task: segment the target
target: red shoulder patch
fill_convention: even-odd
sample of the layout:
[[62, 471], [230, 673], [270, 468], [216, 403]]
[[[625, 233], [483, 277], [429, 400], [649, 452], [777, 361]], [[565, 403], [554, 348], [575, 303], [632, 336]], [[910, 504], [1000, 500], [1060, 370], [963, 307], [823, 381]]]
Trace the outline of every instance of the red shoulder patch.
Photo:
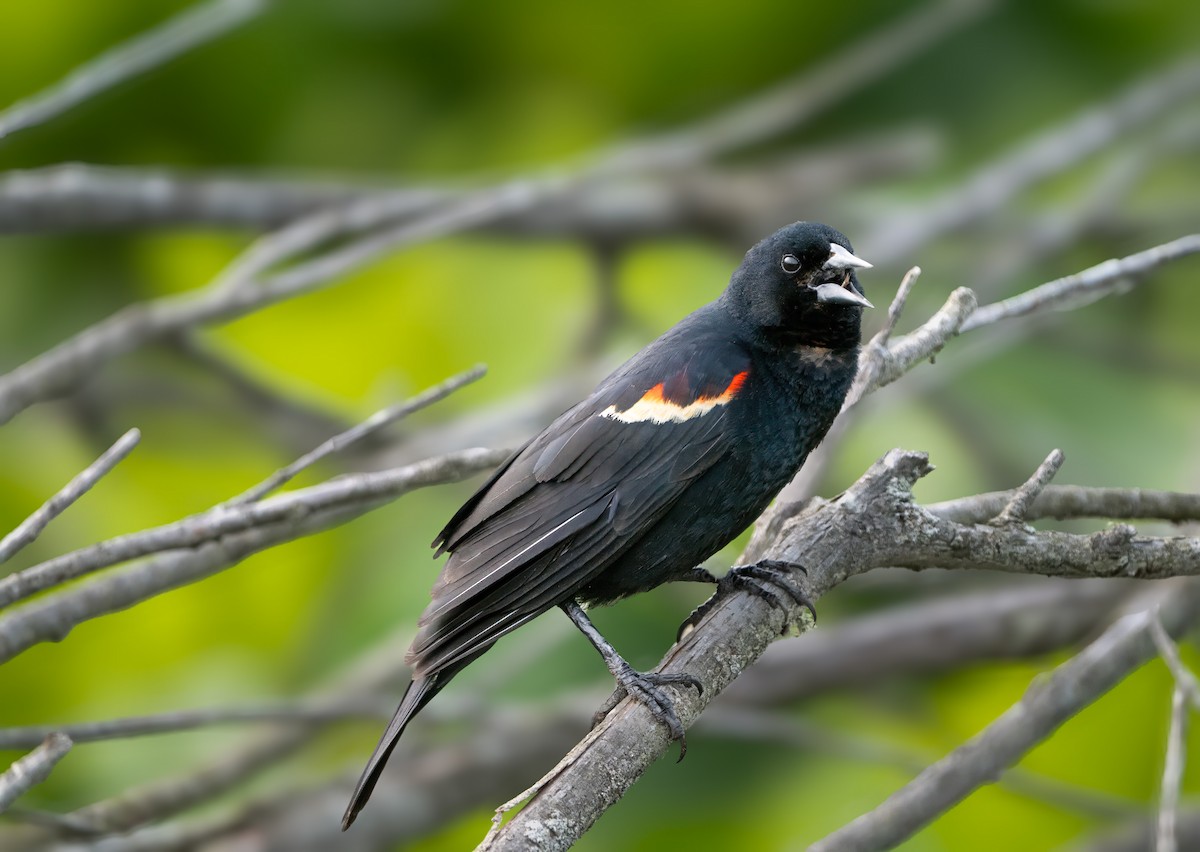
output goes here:
[[683, 422], [706, 414], [715, 408], [730, 403], [743, 388], [749, 376], [749, 371], [742, 371], [734, 376], [725, 388], [714, 394], [702, 394], [692, 399], [690, 393], [681, 393], [680, 384], [686, 384], [686, 377], [682, 373], [667, 382], [661, 382], [650, 389], [628, 409], [618, 410], [615, 405], [601, 412], [601, 416], [624, 422], [652, 422], [656, 423]]

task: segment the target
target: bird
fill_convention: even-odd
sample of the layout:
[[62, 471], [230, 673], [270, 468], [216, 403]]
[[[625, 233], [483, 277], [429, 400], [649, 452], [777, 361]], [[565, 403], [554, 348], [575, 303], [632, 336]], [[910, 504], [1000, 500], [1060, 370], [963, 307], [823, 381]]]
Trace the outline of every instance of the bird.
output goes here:
[[341, 826], [346, 830], [366, 803], [407, 723], [457, 674], [507, 634], [550, 609], [561, 608], [600, 653], [621, 690], [648, 705], [684, 748], [683, 729], [664, 686], [703, 688], [694, 676], [635, 672], [592, 624], [584, 608], [606, 604], [674, 580], [718, 582], [718, 592], [737, 583], [777, 597], [772, 585], [804, 601], [778, 562], [737, 567], [719, 581], [701, 564], [747, 528], [794, 475], [827, 432], [843, 404], [857, 370], [863, 308], [869, 307], [855, 270], [869, 268], [840, 231], [816, 222], [795, 222], [750, 248], [720, 297], [690, 314], [601, 381], [594, 391], [508, 458], [453, 516], [434, 541], [435, 557], [448, 553], [406, 657], [413, 678], [353, 792]]

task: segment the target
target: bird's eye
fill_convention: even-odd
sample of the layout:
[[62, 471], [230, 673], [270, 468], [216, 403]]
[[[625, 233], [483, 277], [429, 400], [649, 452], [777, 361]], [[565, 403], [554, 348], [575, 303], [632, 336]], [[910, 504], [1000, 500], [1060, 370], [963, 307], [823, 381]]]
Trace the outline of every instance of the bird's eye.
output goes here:
[[801, 267], [801, 262], [795, 255], [787, 254], [781, 260], [781, 267], [786, 274], [793, 274], [798, 273]]

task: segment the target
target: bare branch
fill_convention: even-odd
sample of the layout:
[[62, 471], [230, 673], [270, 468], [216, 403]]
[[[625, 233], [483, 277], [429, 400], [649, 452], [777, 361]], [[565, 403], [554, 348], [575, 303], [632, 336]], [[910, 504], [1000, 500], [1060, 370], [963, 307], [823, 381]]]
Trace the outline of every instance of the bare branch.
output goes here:
[[909, 210], [904, 217], [890, 217], [862, 242], [871, 247], [871, 257], [877, 265], [906, 260], [918, 248], [939, 236], [965, 228], [993, 211], [1003, 208], [1019, 193], [1044, 180], [1057, 175], [1114, 142], [1127, 131], [1144, 128], [1147, 123], [1195, 97], [1200, 88], [1200, 63], [1189, 53], [1174, 64], [1132, 84], [1113, 99], [1083, 111], [1066, 122], [1028, 139], [977, 171], [918, 211]]
[[[1152, 657], [1155, 649], [1148, 633], [1153, 611], [1142, 611], [1122, 617], [1084, 651], [1032, 683], [1021, 701], [970, 741], [930, 767], [876, 808], [809, 847], [812, 852], [824, 852], [841, 849], [881, 849], [897, 845], [984, 783], [988, 783], [1050, 735], [1067, 720], [1101, 696]], [[1178, 635], [1200, 616], [1200, 584], [1186, 581], [1163, 590], [1162, 614], [1168, 631]]]
[[1167, 633], [1159, 619], [1155, 619], [1150, 626], [1151, 635], [1159, 652], [1171, 671], [1178, 689], [1182, 690], [1195, 709], [1200, 710], [1200, 683], [1192, 672], [1186, 667], [1181, 658], [1177, 645]]
[[0, 777], [0, 813], [4, 812], [14, 801], [34, 786], [45, 780], [58, 762], [65, 756], [72, 746], [72, 740], [62, 733], [51, 733], [34, 751], [14, 763]]
[[229, 507], [255, 502], [288, 482], [301, 472], [319, 461], [372, 434], [387, 426], [431, 405], [445, 398], [460, 388], [483, 377], [486, 372], [486, 366], [478, 365], [470, 370], [448, 379], [413, 398], [381, 410], [355, 426], [332, 437], [313, 450], [252, 488], [222, 505]]
[[887, 320], [881, 329], [872, 340], [870, 345], [886, 346], [897, 325], [912, 289], [919, 278], [922, 270], [919, 266], [914, 266], [905, 273], [895, 296], [888, 310]]
[[[954, 336], [959, 333], [966, 321], [976, 309], [977, 299], [971, 290], [960, 287], [953, 291], [943, 306], [919, 328], [886, 344], [888, 336], [872, 340], [865, 348], [860, 360], [859, 371], [843, 406], [843, 413], [868, 393], [897, 380], [916, 364], [934, 355]], [[916, 283], [911, 270], [904, 280]]]
[[1176, 828], [1180, 794], [1186, 761], [1186, 742], [1188, 722], [1188, 697], [1182, 685], [1178, 683], [1173, 691], [1171, 720], [1160, 792], [1156, 852], [1176, 852], [1178, 847]]
[[135, 428], [125, 433], [116, 443], [65, 486], [8, 535], [0, 541], [0, 563], [4, 563], [24, 547], [36, 539], [49, 523], [77, 500], [126, 457], [140, 441], [141, 433]]
[[[808, 753], [826, 754], [842, 759], [898, 768], [912, 774], [919, 773], [937, 758], [925, 750], [859, 734], [850, 734], [787, 714], [748, 708], [731, 708], [719, 702], [708, 708], [697, 724], [697, 728], [731, 738], [797, 747]], [[1141, 802], [1088, 789], [1016, 767], [997, 780], [997, 784], [1012, 792], [1062, 808], [1105, 819], [1137, 817], [1144, 814], [1145, 809]]]
[[[749, 563], [765, 557], [793, 563], [803, 561], [809, 574], [795, 578], [813, 600], [850, 577], [887, 564], [914, 567], [981, 567], [1035, 573], [1103, 576], [1200, 572], [1200, 541], [1191, 539], [1144, 539], [1121, 527], [1092, 536], [980, 526], [964, 527], [938, 519], [911, 502], [911, 484], [931, 470], [924, 454], [893, 450], [833, 502], [814, 500], [798, 515], [773, 525], [774, 536], [754, 539], [740, 561]], [[550, 777], [531, 801], [496, 834], [493, 848], [565, 849], [668, 748], [668, 734], [643, 706], [628, 700], [621, 702]], [[732, 594], [718, 600], [703, 621], [667, 655], [657, 671], [698, 676], [706, 688], [701, 696], [686, 690], [675, 695], [676, 710], [687, 727], [711, 700], [778, 635], [781, 624], [804, 624], [797, 606], [782, 613], [752, 595]], [[1200, 587], [1185, 585], [1190, 594], [1176, 594], [1172, 601], [1171, 629], [1182, 629], [1185, 602], [1200, 610]], [[1120, 659], [1109, 643], [1093, 646], [1083, 659]], [[1128, 669], [1117, 672], [1109, 667], [1109, 675], [1118, 681]], [[1141, 635], [1142, 647], [1150, 645], [1149, 635]]]
[[[489, 839], [488, 849], [566, 849], [594, 823], [670, 745], [669, 734], [643, 705], [628, 699], [619, 703], [576, 749], [568, 767], [560, 766], [522, 810]], [[738, 593], [719, 599], [700, 624], [669, 652], [656, 671], [675, 673], [684, 671], [699, 678], [705, 687], [701, 694], [687, 689], [675, 693], [675, 708], [684, 726], [688, 728], [710, 702], [779, 635], [781, 624], [801, 624], [799, 606], [777, 611], [760, 598]], [[876, 464], [844, 494], [839, 504], [865, 508], [885, 495], [897, 479], [911, 483], [930, 470], [924, 455], [894, 452]], [[809, 594], [815, 601], [824, 590], [818, 579], [825, 576], [823, 557], [832, 539], [845, 546], [832, 556], [855, 558], [854, 550], [865, 540], [856, 536], [844, 540], [832, 524], [822, 530], [833, 533], [826, 538], [814, 535], [805, 561], [817, 582], [809, 582]], [[879, 507], [872, 517], [889, 518], [888, 511]]]
[[[825, 200], [854, 186], [930, 166], [939, 148], [937, 134], [922, 129], [888, 132], [863, 140], [841, 140], [835, 145], [739, 166], [706, 167], [602, 182], [529, 210], [514, 212], [484, 225], [489, 232], [517, 238], [571, 238], [619, 243], [668, 236], [712, 234], [739, 244], [805, 209], [825, 206]], [[395, 215], [433, 209], [466, 194], [462, 187], [425, 185], [395, 186], [389, 176], [356, 175], [343, 180], [228, 172], [185, 172], [159, 167], [116, 167], [69, 163], [0, 174], [0, 232], [52, 233], [62, 231], [149, 228], [198, 224], [259, 230], [277, 228], [320, 211], [386, 197]]]
[[[1087, 517], [1119, 519], [1157, 519], [1175, 522], [1200, 520], [1200, 495], [1139, 489], [1101, 488], [1050, 485], [1045, 488], [1027, 511], [1027, 520], [1043, 518], [1065, 519]], [[926, 505], [925, 509], [934, 515], [961, 524], [981, 523], [996, 516], [1015, 495], [1015, 490], [988, 493]]]
[[1026, 316], [1032, 313], [1049, 309], [1076, 308], [1113, 293], [1124, 291], [1133, 286], [1139, 277], [1167, 262], [1200, 252], [1200, 234], [1191, 234], [1162, 245], [1119, 259], [1111, 259], [1081, 272], [1053, 281], [1009, 299], [981, 307], [963, 323], [961, 331], [965, 332], [1006, 319]]
[[[751, 99], [729, 113], [691, 128], [616, 147], [587, 159], [582, 168], [550, 170], [538, 177], [518, 179], [457, 197], [444, 203], [419, 204], [410, 196], [369, 198], [338, 209], [317, 212], [257, 241], [209, 285], [194, 292], [132, 306], [87, 329], [0, 378], [0, 426], [35, 402], [66, 392], [111, 359], [188, 328], [233, 319], [279, 301], [310, 292], [389, 251], [492, 222], [501, 217], [561, 198], [567, 191], [610, 182], [613, 178], [687, 166], [699, 155], [715, 156], [808, 119], [817, 107], [825, 105], [829, 92], [814, 104], [796, 98], [779, 110], [780, 97], [795, 95], [791, 86], [758, 99]], [[926, 43], [929, 34], [945, 35], [944, 24], [964, 22], [966, 16], [955, 11], [984, 8], [978, 0], [945, 0], [902, 22], [902, 31], [914, 30], [903, 49], [882, 51], [888, 62], [900, 62]], [[891, 67], [872, 58], [863, 65], [871, 71], [865, 78], [856, 71], [843, 80], [848, 68], [812, 71], [821, 86], [843, 93]], [[337, 238], [355, 234], [364, 235], [346, 245], [267, 277], [268, 270]], [[730, 115], [746, 123], [737, 133], [728, 132]], [[813, 76], [805, 75], [798, 84], [812, 85]], [[767, 109], [771, 116], [754, 118]]]
[[310, 700], [242, 707], [223, 707], [199, 710], [186, 710], [92, 722], [5, 728], [0, 728], [0, 749], [29, 748], [56, 732], [66, 734], [75, 744], [165, 734], [226, 725], [328, 722], [348, 720], [386, 718], [392, 710], [392, 702], [364, 696], [349, 696], [332, 699]]
[[[126, 608], [144, 600], [233, 566], [254, 552], [343, 523], [379, 507], [416, 488], [458, 480], [499, 463], [508, 456], [506, 452], [476, 449], [434, 458], [390, 471], [345, 477], [314, 488], [296, 491], [228, 512], [220, 510], [210, 519], [234, 518], [227, 531], [215, 537], [201, 525], [186, 521], [163, 528], [172, 543], [124, 540], [130, 551], [174, 548], [154, 559], [119, 569], [85, 583], [75, 585], [0, 616], [0, 662], [4, 662], [40, 642], [61, 640], [80, 622]], [[237, 521], [265, 512], [276, 519], [247, 528]], [[50, 574], [37, 576], [37, 583], [50, 583]], [[308, 502], [315, 494], [320, 496], [316, 504]], [[93, 552], [93, 561], [104, 558]], [[61, 563], [55, 571], [70, 567]], [[13, 593], [26, 591], [14, 586]]]
[[[476, 449], [443, 455], [407, 466], [383, 471], [346, 475], [309, 488], [299, 489], [256, 503], [222, 504], [179, 521], [110, 539], [47, 561], [0, 579], [0, 610], [44, 590], [110, 566], [149, 555], [183, 548], [195, 549], [237, 533], [272, 528], [282, 541], [293, 538], [284, 531], [289, 528], [298, 530], [296, 538], [322, 527], [309, 525], [313, 515], [338, 511], [354, 518], [416, 487], [458, 480], [495, 465], [507, 458], [507, 451]], [[6, 618], [0, 614], [0, 627]]]
[[1019, 488], [1014, 493], [1003, 509], [991, 522], [994, 526], [1009, 526], [1023, 524], [1030, 506], [1058, 472], [1065, 460], [1065, 455], [1061, 449], [1055, 449], [1047, 457], [1030, 478]]
[[129, 79], [165, 64], [176, 57], [237, 27], [260, 13], [265, 5], [263, 0], [212, 0], [206, 4], [189, 9], [155, 28], [111, 49], [76, 69], [54, 86], [34, 96], [14, 104], [0, 114], [0, 140], [18, 131], [49, 121], [92, 97]]
[[1114, 609], [1127, 600], [1136, 584], [1112, 580], [1047, 581], [1040, 578], [1005, 588], [946, 595], [878, 610], [806, 633], [792, 641], [773, 643], [758, 661], [735, 680], [718, 700], [759, 705], [790, 703], [839, 689], [859, 687], [889, 679], [949, 671], [984, 660], [1026, 659], [1058, 650], [1093, 636], [1109, 620]]
[[843, 50], [814, 69], [680, 132], [654, 138], [648, 143], [634, 143], [613, 153], [612, 165], [624, 169], [629, 161], [654, 162], [669, 168], [685, 167], [784, 133], [804, 123], [850, 93], [877, 80], [949, 34], [978, 19], [993, 7], [991, 0], [939, 0], [921, 7]]

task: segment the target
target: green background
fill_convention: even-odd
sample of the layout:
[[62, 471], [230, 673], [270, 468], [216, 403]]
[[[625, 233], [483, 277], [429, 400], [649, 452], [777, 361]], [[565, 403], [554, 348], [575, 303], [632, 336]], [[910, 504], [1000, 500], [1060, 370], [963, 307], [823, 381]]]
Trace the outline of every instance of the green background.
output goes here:
[[[679, 127], [819, 63], [916, 6], [896, 3], [484, 2], [290, 0], [229, 35], [0, 144], [0, 169], [23, 169], [67, 161], [343, 177], [390, 185], [496, 179], [563, 162], [640, 134]], [[1059, 482], [1200, 491], [1200, 268], [1193, 259], [1165, 268], [1133, 293], [1012, 330], [967, 336], [881, 397], [857, 423], [819, 490], [833, 495], [893, 445], [928, 451], [939, 469], [916, 490], [923, 501], [1015, 486], [1057, 445], [1068, 455]], [[469, 483], [416, 493], [343, 528], [273, 549], [211, 579], [77, 628], [65, 643], [40, 645], [0, 669], [0, 725], [85, 720], [286, 697], [306, 689], [397, 625], [414, 624], [436, 572], [425, 545], [472, 487]], [[395, 432], [414, 435], [563, 377], [587, 391], [580, 342], [598, 302], [596, 257], [584, 241], [478, 234], [437, 241], [386, 257], [325, 290], [201, 333], [202, 341], [259, 380], [348, 422], [481, 361], [490, 375]], [[793, 212], [845, 229], [869, 261], [871, 224], [898, 222], [1014, 146], [1198, 48], [1200, 4], [1110, 1], [1005, 4], [837, 103], [796, 132], [736, 155], [738, 169], [916, 128], [936, 141], [937, 157], [909, 174], [854, 186], [822, 208]], [[228, 388], [165, 347], [150, 347], [103, 368], [90, 398], [37, 405], [0, 430], [0, 530], [10, 529], [131, 425], [145, 436], [133, 455], [19, 557], [15, 567], [201, 510], [241, 491], [308, 448], [240, 409]], [[1014, 274], [991, 279], [985, 302], [1200, 229], [1199, 106], [1193, 98], [1020, 197], [980, 223], [861, 276], [875, 305], [886, 306], [905, 267], [919, 263], [925, 272], [900, 328], [911, 329], [959, 285], [971, 286], [1014, 259]], [[800, 848], [874, 805], [908, 778], [897, 768], [697, 734], [683, 766], [663, 761], [581, 843], [579, 849]], [[127, 304], [204, 286], [254, 235], [211, 228], [96, 234], [0, 237], [0, 370], [8, 370]], [[1055, 660], [974, 667], [951, 676], [880, 683], [794, 708], [815, 723], [941, 754], [982, 729]], [[1022, 764], [1045, 775], [1152, 805], [1159, 785], [1171, 679], [1155, 662], [1088, 710]], [[188, 5], [140, 0], [57, 1], [0, 6], [0, 105], [40, 90], [86, 59]], [[614, 364], [689, 311], [717, 295], [745, 247], [684, 236], [622, 245], [615, 275], [625, 321], [606, 338], [601, 363]], [[68, 810], [203, 759], [236, 738], [218, 730], [78, 747], [26, 804]], [[903, 847], [910, 850], [1053, 848], [1101, 824], [993, 786], [978, 792]], [[653, 665], [701, 591], [665, 588], [598, 615], [598, 623], [637, 666]], [[1123, 161], [1150, 161], [1137, 181], [1077, 241], [1023, 265], [1036, 235], [1081, 213], [1097, 184]], [[538, 672], [510, 689], [531, 700], [603, 670], [587, 645], [567, 636]], [[317, 779], [365, 759], [379, 726], [353, 724], [287, 770]], [[822, 602], [823, 625], [918, 594], [901, 579], [882, 588], [850, 585]], [[488, 806], [414, 849], [457, 849], [479, 840]], [[1200, 792], [1200, 776], [1188, 769], [1186, 791]]]

